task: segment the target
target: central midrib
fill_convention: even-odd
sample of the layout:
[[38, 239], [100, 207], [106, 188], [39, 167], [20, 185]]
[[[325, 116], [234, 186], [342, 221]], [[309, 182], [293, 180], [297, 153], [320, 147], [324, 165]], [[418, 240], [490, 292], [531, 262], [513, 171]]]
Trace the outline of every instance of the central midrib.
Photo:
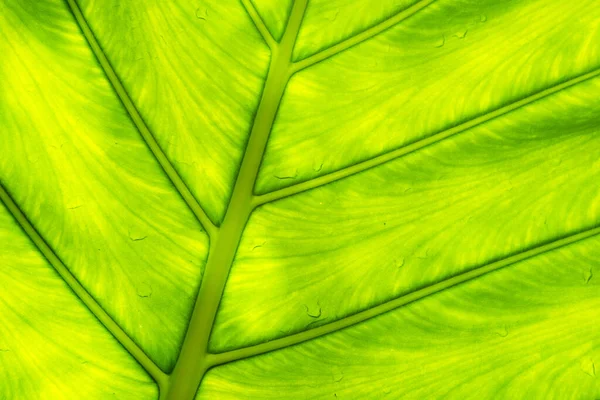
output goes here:
[[273, 48], [267, 78], [251, 130], [248, 142], [228, 207], [221, 226], [210, 246], [209, 253], [201, 285], [181, 351], [166, 388], [161, 388], [161, 400], [182, 400], [193, 399], [205, 373], [211, 365], [208, 345], [216, 314], [236, 251], [246, 224], [254, 207], [254, 199], [253, 190], [271, 129], [285, 88], [293, 70], [291, 60], [294, 45], [308, 0], [296, 0], [281, 42]]

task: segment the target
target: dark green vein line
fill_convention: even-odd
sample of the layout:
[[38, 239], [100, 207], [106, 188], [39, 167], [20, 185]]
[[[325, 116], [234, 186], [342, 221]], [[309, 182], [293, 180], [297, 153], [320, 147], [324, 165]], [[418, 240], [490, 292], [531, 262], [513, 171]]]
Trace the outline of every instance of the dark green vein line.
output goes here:
[[251, 129], [248, 141], [232, 193], [231, 199], [216, 238], [211, 244], [203, 278], [179, 357], [171, 375], [167, 392], [160, 399], [169, 400], [184, 400], [193, 399], [208, 367], [208, 347], [217, 312], [237, 248], [248, 220], [253, 210], [253, 190], [274, 120], [290, 76], [291, 56], [308, 0], [295, 0], [289, 19], [280, 43], [273, 50], [266, 81]]
[[150, 150], [173, 184], [183, 199], [211, 238], [213, 238], [218, 228], [212, 222], [175, 169], [161, 148], [145, 123], [121, 82], [115, 72], [78, 6], [74, 0], [66, 0], [73, 14], [92, 50], [121, 101]]
[[271, 49], [271, 51], [275, 47], [277, 43], [266, 26], [264, 22], [258, 13], [251, 1], [252, 0], [241, 0], [242, 3], [247, 13], [261, 35], [263, 39]]
[[255, 197], [254, 201], [256, 206], [277, 200], [333, 182], [378, 166], [443, 140], [523, 107], [543, 98], [554, 94], [580, 83], [600, 75], [600, 68], [548, 88], [537, 93], [477, 117], [473, 119], [408, 145], [370, 159], [310, 180]]
[[75, 276], [71, 273], [32, 225], [1, 184], [0, 187], [0, 199], [5, 205], [14, 218], [35, 245], [63, 280], [81, 301], [100, 322], [116, 339], [137, 361], [159, 385], [159, 388], [164, 387], [167, 381], [167, 376], [121, 328], [106, 312], [102, 307], [79, 282]]
[[268, 342], [219, 354], [212, 354], [209, 360], [212, 367], [292, 346], [354, 325], [434, 294], [438, 293], [455, 286], [477, 278], [489, 273], [525, 260], [586, 239], [596, 235], [600, 234], [600, 225], [562, 238], [474, 269], [457, 275], [448, 279], [423, 288], [381, 304], [372, 308], [346, 317], [322, 326]]
[[334, 56], [339, 53], [346, 50], [383, 32], [398, 23], [408, 18], [435, 1], [436, 0], [422, 0], [403, 10], [391, 17], [371, 27], [360, 33], [306, 58], [298, 61], [294, 63], [293, 69], [294, 73]]

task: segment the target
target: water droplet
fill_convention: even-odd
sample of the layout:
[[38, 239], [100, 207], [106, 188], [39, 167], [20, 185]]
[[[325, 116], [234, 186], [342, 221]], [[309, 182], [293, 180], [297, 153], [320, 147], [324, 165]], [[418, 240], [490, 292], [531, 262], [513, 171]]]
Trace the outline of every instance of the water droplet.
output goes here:
[[344, 376], [343, 371], [337, 366], [332, 369], [333, 380], [336, 382], [339, 382], [343, 380]]
[[137, 294], [138, 296], [143, 298], [147, 298], [152, 296], [153, 290], [152, 291], [152, 286], [147, 283], [143, 282], [136, 288]]
[[582, 371], [591, 377], [595, 378], [596, 376], [596, 371], [595, 364], [591, 358], [583, 360], [582, 361], [580, 365]]
[[135, 232], [135, 230], [132, 234], [131, 230], [128, 230], [128, 236], [130, 240], [135, 242], [145, 240], [148, 236], [143, 234], [138, 231], [139, 232]]
[[276, 175], [273, 176], [276, 178], [282, 180], [290, 179], [294, 179], [296, 178], [298, 174], [298, 170], [297, 169], [293, 171], [295, 172], [287, 171], [283, 171], [280, 173]]
[[588, 267], [590, 268], [584, 273], [584, 282], [587, 284], [591, 280], [593, 276], [593, 272], [592, 267]]
[[320, 318], [322, 314], [322, 310], [320, 306], [319, 302], [317, 302], [317, 306], [311, 310], [308, 305], [304, 305], [306, 312], [307, 315], [312, 318]]
[[443, 34], [440, 39], [435, 42], [434, 47], [439, 48], [443, 47], [445, 43], [445, 37]]
[[28, 154], [27, 158], [29, 163], [33, 164], [37, 163], [40, 159], [40, 156], [29, 156]]
[[454, 34], [454, 36], [460, 39], [462, 39], [466, 37], [468, 30], [466, 29], [462, 29]]
[[481, 15], [480, 16], [480, 22], [486, 22], [487, 20], [487, 16], [483, 14]]
[[339, 10], [338, 8], [333, 16], [334, 17], [327, 17], [325, 18], [332, 22], [336, 20], [338, 16], [340, 11]]
[[313, 167], [312, 167], [315, 172], [318, 172], [322, 170], [324, 162], [316, 162], [314, 164], [313, 162]]
[[504, 191], [512, 191], [514, 188], [510, 179], [508, 179], [503, 182], [503, 187]]
[[505, 337], [508, 336], [508, 331], [506, 325], [503, 325], [502, 328], [496, 330], [495, 333], [501, 337]]
[[405, 259], [404, 257], [400, 257], [394, 260], [396, 268], [401, 268], [405, 263]]
[[419, 259], [427, 259], [429, 256], [429, 248], [427, 248], [423, 250], [420, 250], [416, 256]]
[[206, 9], [203, 10], [205, 11], [201, 11], [200, 8], [197, 8], [195, 12], [196, 18], [200, 19], [201, 20], [206, 20], [206, 18], [208, 15], [208, 10]]
[[558, 166], [562, 164], [562, 158], [558, 157], [554, 157], [556, 158], [553, 158], [552, 163], [556, 166]]

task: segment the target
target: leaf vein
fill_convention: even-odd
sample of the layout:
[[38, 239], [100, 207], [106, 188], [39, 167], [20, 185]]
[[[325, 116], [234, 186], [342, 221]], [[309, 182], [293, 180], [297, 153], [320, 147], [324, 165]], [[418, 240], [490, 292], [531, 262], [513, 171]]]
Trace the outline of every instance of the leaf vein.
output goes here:
[[381, 33], [398, 23], [408, 18], [437, 0], [422, 0], [377, 24], [367, 29], [356, 35], [342, 41], [328, 48], [327, 48], [294, 63], [294, 73], [334, 56], [348, 49]]
[[105, 73], [107, 78], [111, 84], [137, 129], [153, 155], [168, 177], [184, 201], [211, 238], [216, 234], [218, 228], [210, 219], [173, 166], [149, 129], [143, 119], [109, 61], [82, 13], [75, 0], [67, 0], [68, 5], [91, 49]]
[[159, 388], [164, 387], [168, 377], [111, 317], [104, 309], [81, 284], [74, 275], [73, 275], [30, 222], [2, 185], [0, 185], [0, 199], [13, 217], [36, 247], [48, 261], [65, 283], [96, 318], [110, 333], [134, 358], [148, 373], [158, 384]]
[[277, 43], [266, 26], [264, 22], [258, 13], [256, 9], [250, 0], [241, 0], [242, 3], [247, 13], [257, 29], [263, 39], [271, 49], [275, 48]]
[[546, 243], [464, 272], [450, 278], [416, 290], [363, 311], [345, 317], [333, 322], [308, 330], [260, 344], [221, 353], [211, 354], [210, 359], [211, 367], [278, 350], [311, 340], [349, 327], [435, 294], [475, 279], [487, 274], [539, 255], [576, 243], [600, 234], [600, 226], [595, 226]]
[[315, 178], [261, 195], [255, 196], [254, 201], [256, 206], [275, 201], [340, 180], [386, 163], [398, 158], [419, 150], [430, 145], [437, 143], [489, 121], [528, 105], [543, 98], [554, 94], [600, 75], [600, 68], [552, 86], [522, 99], [501, 107], [455, 126], [432, 135], [428, 137], [372, 158]]
[[218, 309], [237, 248], [247, 222], [253, 210], [253, 190], [267, 143], [276, 114], [290, 76], [291, 56], [308, 0], [295, 0], [288, 22], [280, 42], [273, 51], [265, 84], [254, 119], [228, 207], [215, 240], [211, 244], [203, 278], [196, 300], [190, 321], [178, 359], [169, 380], [170, 389], [164, 396], [164, 400], [177, 400], [193, 398], [210, 364], [211, 359], [208, 350], [211, 335]]

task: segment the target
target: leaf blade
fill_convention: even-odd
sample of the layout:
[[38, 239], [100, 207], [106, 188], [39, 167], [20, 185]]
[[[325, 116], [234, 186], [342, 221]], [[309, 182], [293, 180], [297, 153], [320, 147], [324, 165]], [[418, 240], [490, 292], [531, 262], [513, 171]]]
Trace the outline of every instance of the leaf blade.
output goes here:
[[543, 98], [549, 96], [590, 79], [597, 77], [600, 73], [600, 68], [584, 74], [546, 89], [520, 100], [490, 112], [461, 124], [400, 148], [370, 159], [312, 179], [257, 196], [256, 204], [261, 205], [308, 190], [337, 181], [385, 163], [455, 135], [520, 108]]
[[[595, 45], [600, 39], [596, 23], [598, 17], [596, 8], [585, 2], [573, 7], [561, 2], [546, 13], [547, 2], [530, 0], [502, 5], [492, 1], [486, 2], [439, 0], [384, 32], [310, 68], [301, 71], [292, 78], [273, 129], [256, 190], [260, 194], [323, 175], [391, 151], [499, 108], [600, 67], [600, 52]], [[581, 31], [568, 35], [561, 27], [581, 23]], [[459, 28], [469, 27], [469, 34], [463, 38], [453, 36]], [[437, 41], [443, 36], [447, 38], [443, 47], [436, 47]], [[284, 172], [295, 178], [284, 180], [277, 179]], [[480, 15], [487, 15], [483, 23]]]
[[319, 399], [357, 397], [368, 399], [393, 398], [413, 399], [426, 397], [455, 399], [498, 398], [524, 399], [531, 398], [566, 399], [584, 399], [597, 397], [600, 393], [600, 383], [593, 376], [593, 365], [597, 365], [600, 353], [596, 344], [599, 339], [596, 323], [599, 311], [598, 282], [585, 282], [584, 273], [599, 258], [600, 240], [596, 236], [525, 261], [416, 302], [363, 323], [296, 346], [215, 368], [209, 372], [196, 399], [220, 398], [227, 399], [282, 399], [312, 398]]
[[[0, 397], [8, 399], [28, 398], [63, 399], [74, 399], [84, 394], [90, 398], [108, 398], [114, 395], [127, 397], [133, 395], [140, 399], [151, 399], [157, 396], [157, 388], [154, 382], [85, 307], [42, 256], [13, 219], [4, 205], [0, 201], [0, 241], [2, 248], [0, 255], [0, 311], [3, 321], [0, 325]], [[73, 380], [65, 380], [67, 375]]]
[[[221, 304], [210, 351], [220, 352], [263, 342], [306, 330], [364, 310], [419, 287], [437, 282], [480, 265], [597, 224], [600, 217], [600, 194], [595, 183], [600, 175], [600, 165], [595, 154], [588, 151], [599, 147], [598, 130], [600, 79], [595, 77], [458, 135], [348, 178], [261, 207], [255, 211], [244, 233]], [[316, 308], [318, 300], [324, 316], [315, 321], [306, 314], [305, 307]], [[563, 192], [555, 189], [564, 186], [578, 189]]]
[[159, 385], [165, 385], [167, 377], [159, 368], [116, 323], [77, 280], [47, 244], [44, 240], [30, 223], [2, 186], [0, 184], [0, 200], [4, 205], [6, 213], [11, 215], [28, 237], [35, 245], [38, 251], [42, 254], [64, 282], [84, 305], [127, 351], [137, 360]]
[[[115, 1], [80, 0], [78, 4], [104, 52], [157, 142], [195, 198], [216, 225], [221, 223], [228, 203], [266, 75], [269, 61], [269, 50], [250, 19], [241, 2], [237, 0], [195, 2], [190, 0], [166, 2], [156, 0], [123, 2]], [[122, 26], [123, 30], [113, 30], [114, 25]]]
[[[212, 360], [212, 365], [220, 365], [278, 350], [293, 346], [350, 327], [394, 310], [451, 288], [477, 278], [531, 258], [587, 239], [600, 234], [600, 227], [596, 227], [551, 242], [471, 270], [415, 291], [352, 315], [347, 316], [330, 323], [295, 334], [252, 346], [238, 349], [227, 352], [215, 354]], [[588, 283], [593, 274], [590, 266], [589, 274], [584, 275], [584, 282]]]
[[67, 0], [71, 10], [86, 39], [112, 85], [137, 128], [155, 157], [188, 206], [210, 236], [214, 236], [216, 232], [216, 227], [193, 196], [190, 191], [165, 155], [146, 125], [122, 84], [113, 69], [89, 27], [81, 11], [74, 0]]
[[[0, 159], [0, 179], [14, 201], [53, 251], [94, 298], [134, 341], [164, 370], [168, 370], [176, 357], [193, 302], [191, 298], [199, 286], [209, 239], [173, 188], [134, 127], [95, 59], [66, 4], [62, 1], [50, 0], [41, 2], [9, 2], [2, 14], [2, 52], [6, 55], [0, 64], [3, 88], [0, 94], [0, 119], [5, 140], [0, 141], [0, 151], [7, 156]], [[48, 19], [38, 21], [40, 15], [50, 15]], [[163, 323], [168, 316], [170, 324]]]

